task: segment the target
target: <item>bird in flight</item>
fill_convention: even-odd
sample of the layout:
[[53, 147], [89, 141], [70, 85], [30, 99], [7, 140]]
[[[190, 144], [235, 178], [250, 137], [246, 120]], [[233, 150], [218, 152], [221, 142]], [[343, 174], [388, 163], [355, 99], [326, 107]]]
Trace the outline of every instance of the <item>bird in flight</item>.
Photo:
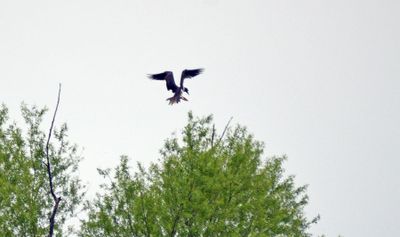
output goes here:
[[147, 76], [151, 79], [156, 80], [165, 80], [166, 84], [167, 90], [170, 90], [175, 94], [171, 97], [166, 99], [168, 100], [170, 105], [175, 104], [173, 103], [178, 103], [182, 100], [189, 101], [181, 94], [184, 92], [188, 94], [189, 94], [189, 89], [183, 86], [185, 78], [191, 78], [196, 76], [200, 74], [205, 70], [201, 68], [197, 69], [190, 69], [192, 70], [187, 69], [183, 70], [181, 76], [180, 85], [178, 86], [176, 85], [173, 74], [171, 71], [166, 71], [162, 73], [156, 74], [150, 74]]

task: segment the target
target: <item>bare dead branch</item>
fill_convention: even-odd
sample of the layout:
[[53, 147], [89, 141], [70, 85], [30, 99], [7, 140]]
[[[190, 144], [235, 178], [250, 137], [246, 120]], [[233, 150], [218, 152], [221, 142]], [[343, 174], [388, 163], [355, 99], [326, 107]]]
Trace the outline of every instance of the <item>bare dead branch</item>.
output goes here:
[[58, 209], [59, 203], [61, 201], [61, 197], [57, 197], [54, 191], [53, 183], [53, 179], [51, 169], [51, 164], [49, 155], [49, 151], [50, 141], [54, 125], [55, 120], [59, 105], [60, 100], [61, 88], [61, 84], [59, 84], [59, 87], [57, 101], [51, 124], [49, 131], [48, 137], [45, 150], [46, 160], [47, 164], [46, 164], [49, 181], [51, 197], [52, 195], [54, 202], [54, 204], [50, 218], [49, 234], [48, 237], [52, 237], [53, 235], [55, 221], [55, 217]]
[[54, 228], [55, 222], [55, 218], [58, 208], [59, 204], [61, 200], [61, 197], [57, 197], [57, 199], [56, 199], [53, 207], [52, 212], [50, 219], [50, 226], [49, 233], [49, 237], [52, 237], [53, 235]]
[[221, 143], [220, 142], [224, 136], [227, 129], [228, 129], [229, 125], [233, 118], [232, 116], [227, 123], [219, 139], [217, 143]]

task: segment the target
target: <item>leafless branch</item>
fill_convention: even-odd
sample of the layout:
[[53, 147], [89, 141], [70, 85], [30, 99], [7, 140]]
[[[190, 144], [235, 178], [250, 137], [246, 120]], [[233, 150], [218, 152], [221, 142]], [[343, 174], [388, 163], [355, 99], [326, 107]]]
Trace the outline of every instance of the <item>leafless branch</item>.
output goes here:
[[231, 121], [232, 121], [233, 117], [231, 117], [227, 123], [219, 139], [217, 143], [219, 143], [222, 139], [224, 137], [225, 133], [228, 128]]
[[50, 141], [53, 129], [56, 116], [59, 105], [60, 100], [61, 88], [61, 84], [59, 84], [58, 96], [55, 110], [53, 116], [53, 117], [49, 131], [48, 137], [46, 145], [45, 152], [47, 164], [46, 164], [49, 181], [51, 197], [52, 195], [54, 202], [54, 204], [50, 218], [49, 234], [48, 237], [52, 237], [53, 235], [55, 221], [55, 217], [58, 209], [59, 203], [61, 201], [61, 197], [57, 197], [54, 191], [53, 183], [53, 179], [51, 169], [51, 164], [49, 155], [49, 151]]

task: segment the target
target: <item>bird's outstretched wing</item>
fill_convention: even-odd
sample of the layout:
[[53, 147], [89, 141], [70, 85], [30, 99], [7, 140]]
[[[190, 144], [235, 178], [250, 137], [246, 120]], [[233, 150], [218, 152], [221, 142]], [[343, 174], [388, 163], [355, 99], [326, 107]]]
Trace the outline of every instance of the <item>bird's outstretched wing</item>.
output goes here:
[[171, 90], [175, 93], [178, 88], [178, 87], [175, 82], [174, 79], [173, 73], [170, 71], [165, 71], [165, 72], [157, 74], [150, 74], [147, 76], [151, 79], [156, 80], [165, 80], [166, 82], [167, 90]]
[[198, 69], [186, 69], [182, 71], [180, 85], [182, 89], [183, 87], [183, 83], [184, 79], [189, 78], [195, 77], [196, 76], [200, 74], [205, 70], [201, 68]]

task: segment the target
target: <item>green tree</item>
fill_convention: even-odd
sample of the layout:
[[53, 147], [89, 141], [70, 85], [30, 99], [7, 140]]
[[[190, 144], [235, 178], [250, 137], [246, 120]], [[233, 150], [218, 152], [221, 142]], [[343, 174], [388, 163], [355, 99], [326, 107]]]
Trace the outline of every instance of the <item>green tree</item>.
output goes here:
[[100, 174], [110, 180], [107, 184], [102, 185], [103, 193], [98, 195], [93, 202], [88, 202], [87, 207], [89, 211], [87, 220], [83, 221], [80, 236], [84, 237], [89, 236], [309, 236], [308, 229], [312, 223], [316, 223], [319, 218], [307, 219], [303, 210], [308, 201], [305, 186], [295, 187], [293, 176], [284, 177], [282, 164], [286, 157], [275, 157], [267, 159], [261, 159], [263, 152], [263, 144], [257, 141], [242, 127], [228, 128], [224, 136], [216, 136], [211, 116], [199, 119], [189, 113], [189, 121], [182, 133], [182, 141], [175, 137], [166, 141], [164, 147], [161, 151], [162, 159], [158, 164], [152, 164], [147, 171], [139, 164], [136, 172], [131, 172], [127, 157], [123, 156], [113, 176], [111, 170], [99, 170]]
[[[14, 236], [47, 236], [49, 229], [49, 221], [53, 206], [53, 200], [51, 196], [47, 173], [45, 152], [46, 146], [46, 135], [40, 128], [46, 109], [22, 105], [21, 109], [23, 118], [26, 124], [22, 129], [14, 122], [9, 122], [7, 106], [1, 105], [0, 110], [0, 230], [1, 236], [9, 237]], [[62, 197], [56, 217], [56, 223], [54, 229], [57, 236], [63, 236], [66, 219], [74, 215], [79, 204], [83, 198], [83, 187], [76, 173], [78, 164], [81, 159], [77, 154], [77, 148], [67, 140], [67, 127], [65, 123], [59, 128], [54, 130], [53, 138], [49, 145], [49, 157], [52, 163], [53, 184], [57, 195]]]

